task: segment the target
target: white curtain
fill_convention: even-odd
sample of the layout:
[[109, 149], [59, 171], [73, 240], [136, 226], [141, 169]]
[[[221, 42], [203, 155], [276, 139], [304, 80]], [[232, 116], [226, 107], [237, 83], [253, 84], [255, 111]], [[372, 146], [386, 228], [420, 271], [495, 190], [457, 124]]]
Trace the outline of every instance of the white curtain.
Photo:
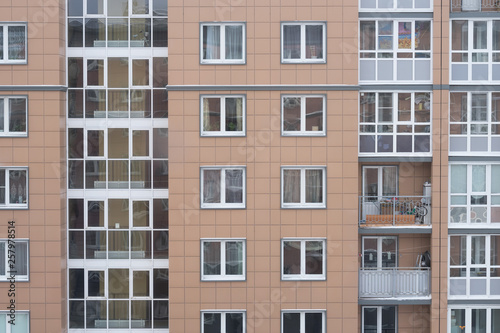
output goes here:
[[28, 250], [28, 242], [26, 241], [16, 241], [15, 247], [16, 257], [15, 268], [17, 276], [18, 275], [27, 275], [28, 273], [28, 259], [29, 255]]
[[220, 26], [203, 26], [203, 37], [204, 59], [220, 59]]
[[306, 58], [310, 59], [319, 58], [323, 57], [323, 25], [307, 25], [306, 28]]
[[484, 165], [473, 165], [472, 168], [472, 192], [485, 192], [486, 190], [486, 166]]
[[306, 170], [306, 203], [319, 203], [323, 202], [323, 170]]
[[283, 170], [283, 203], [300, 203], [300, 170]]
[[243, 59], [243, 41], [242, 26], [225, 26], [225, 59]]
[[220, 195], [221, 177], [221, 170], [203, 170], [203, 203], [220, 203], [221, 201]]
[[225, 170], [226, 194], [226, 203], [243, 203], [243, 170]]
[[383, 175], [382, 173], [383, 181], [383, 188], [382, 195], [385, 196], [390, 196], [392, 197], [397, 195], [397, 167], [383, 167]]
[[25, 44], [26, 40], [25, 33], [25, 26], [9, 26], [8, 29], [8, 59], [13, 60], [20, 60], [25, 59]]
[[283, 55], [282, 55], [284, 59], [300, 59], [301, 53], [300, 55], [301, 32], [301, 27], [298, 25], [285, 25], [283, 28]]

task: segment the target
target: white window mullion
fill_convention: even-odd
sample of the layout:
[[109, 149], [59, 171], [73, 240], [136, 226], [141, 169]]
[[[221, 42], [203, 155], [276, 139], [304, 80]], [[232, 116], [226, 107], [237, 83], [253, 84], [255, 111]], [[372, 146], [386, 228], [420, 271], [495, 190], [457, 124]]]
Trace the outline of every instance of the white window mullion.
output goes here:
[[226, 202], [226, 169], [222, 169], [220, 170], [221, 176], [220, 195], [220, 201], [221, 204], [225, 204]]
[[300, 333], [304, 333], [306, 332], [305, 329], [305, 312], [300, 312]]
[[226, 122], [226, 97], [224, 96], [225, 97], [220, 97], [220, 131], [225, 134], [226, 130], [225, 126]]
[[306, 128], [306, 97], [302, 96], [303, 97], [300, 97], [301, 104], [300, 117], [300, 125], [301, 123], [300, 130], [301, 132], [305, 132]]
[[306, 245], [304, 240], [303, 240], [301, 241], [300, 242], [300, 274], [302, 278], [306, 276], [306, 250], [305, 252]]
[[305, 172], [306, 174], [306, 169], [301, 169], [300, 176], [300, 182], [301, 186], [300, 193], [300, 202], [301, 204], [305, 204], [306, 202], [306, 179]]
[[220, 42], [219, 40], [220, 46], [220, 60], [226, 60], [225, 55], [225, 31], [226, 25], [222, 24], [220, 26]]
[[306, 25], [301, 25], [301, 30], [300, 28], [301, 33], [300, 38], [301, 36], [300, 47], [301, 55], [301, 59], [303, 62], [306, 58], [306, 38], [305, 29]]
[[221, 241], [220, 244], [221, 253], [220, 254], [220, 261], [221, 271], [220, 269], [221, 275], [222, 277], [226, 277], [226, 269], [225, 271], [226, 264], [225, 266], [226, 260], [226, 241]]

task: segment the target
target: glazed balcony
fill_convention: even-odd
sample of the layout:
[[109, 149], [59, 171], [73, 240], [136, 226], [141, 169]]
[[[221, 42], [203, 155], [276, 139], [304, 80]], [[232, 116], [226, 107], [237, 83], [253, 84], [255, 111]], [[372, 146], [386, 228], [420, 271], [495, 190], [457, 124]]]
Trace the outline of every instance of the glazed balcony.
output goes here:
[[486, 12], [495, 12], [500, 11], [500, 1], [496, 0], [451, 0], [451, 12], [471, 12], [475, 11]]
[[359, 298], [392, 298], [411, 299], [430, 300], [430, 269], [421, 267], [415, 268], [388, 267], [360, 268], [359, 273]]

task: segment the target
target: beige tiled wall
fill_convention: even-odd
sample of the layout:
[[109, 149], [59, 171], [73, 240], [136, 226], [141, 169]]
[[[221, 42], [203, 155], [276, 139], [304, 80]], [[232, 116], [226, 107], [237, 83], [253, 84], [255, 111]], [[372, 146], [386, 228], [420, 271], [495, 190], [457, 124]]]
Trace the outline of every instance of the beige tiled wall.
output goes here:
[[[21, 238], [28, 238], [30, 242], [30, 282], [16, 282], [16, 300], [17, 310], [30, 310], [31, 333], [49, 333], [66, 331], [66, 221], [66, 205], [65, 192], [66, 185], [65, 114], [66, 96], [65, 92], [43, 91], [44, 87], [40, 87], [41, 91], [8, 91], [0, 91], [0, 95], [22, 95], [28, 97], [28, 138], [0, 138], [0, 166], [28, 166], [29, 177], [28, 210], [0, 210], [0, 238], [7, 238], [7, 222], [12, 220], [16, 222], [16, 237]], [[0, 4], [0, 22], [28, 22], [28, 48], [27, 65], [0, 65], [0, 86], [21, 85], [39, 86], [46, 85], [65, 85], [65, 21], [65, 2], [54, 0], [2, 0]], [[8, 300], [7, 293], [8, 283], [0, 283], [0, 307], [5, 310]]]

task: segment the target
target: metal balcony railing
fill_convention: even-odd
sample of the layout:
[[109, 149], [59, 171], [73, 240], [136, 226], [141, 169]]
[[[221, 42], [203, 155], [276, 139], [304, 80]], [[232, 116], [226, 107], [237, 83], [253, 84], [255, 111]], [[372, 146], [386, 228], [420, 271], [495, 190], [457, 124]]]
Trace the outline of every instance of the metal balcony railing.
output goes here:
[[359, 273], [359, 298], [381, 298], [396, 297], [403, 298], [426, 297], [430, 296], [430, 268], [399, 268], [360, 268]]
[[361, 227], [380, 226], [396, 226], [400, 227], [417, 225], [420, 226], [430, 226], [431, 222], [431, 196], [403, 196], [389, 197], [367, 196], [359, 196], [359, 224]]
[[486, 11], [500, 11], [500, 0], [451, 0], [451, 8], [452, 12], [462, 12], [481, 11], [485, 12]]

